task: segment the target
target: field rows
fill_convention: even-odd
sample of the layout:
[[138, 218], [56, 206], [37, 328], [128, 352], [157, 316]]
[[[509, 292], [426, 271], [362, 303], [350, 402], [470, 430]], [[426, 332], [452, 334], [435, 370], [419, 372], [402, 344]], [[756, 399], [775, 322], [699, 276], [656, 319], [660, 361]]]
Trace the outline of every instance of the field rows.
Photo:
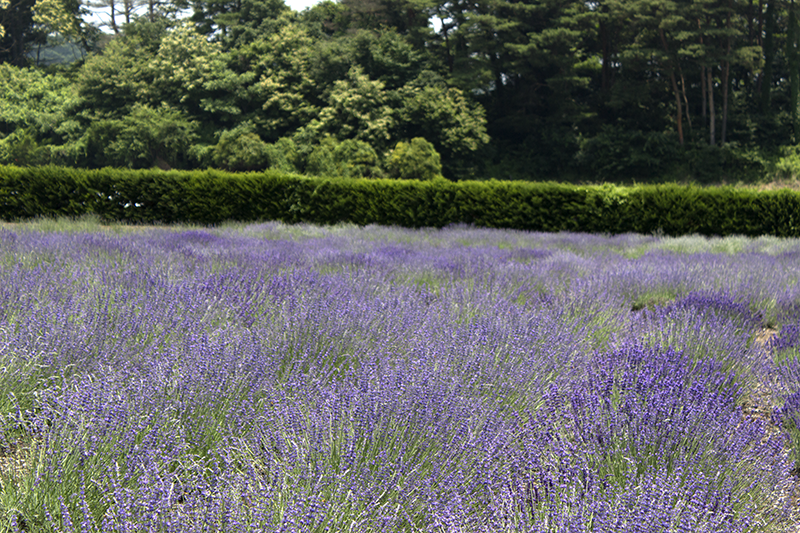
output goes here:
[[91, 222], [39, 221], [0, 229], [0, 531], [57, 532], [327, 531], [782, 532], [796, 528], [795, 468], [800, 456], [800, 240], [541, 234], [454, 227], [436, 231], [344, 226], [229, 225], [214, 229], [101, 227]]

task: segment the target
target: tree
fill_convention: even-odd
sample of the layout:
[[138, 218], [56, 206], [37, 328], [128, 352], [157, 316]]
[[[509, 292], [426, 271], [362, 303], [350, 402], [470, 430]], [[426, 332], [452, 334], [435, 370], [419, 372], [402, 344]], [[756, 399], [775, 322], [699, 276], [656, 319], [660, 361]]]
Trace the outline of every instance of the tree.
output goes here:
[[381, 173], [379, 157], [373, 148], [366, 142], [350, 139], [340, 142], [334, 137], [326, 134], [313, 148], [307, 157], [305, 165], [305, 174], [327, 177], [378, 177]]
[[195, 131], [197, 125], [183, 113], [166, 105], [156, 108], [141, 104], [135, 104], [130, 113], [119, 119], [106, 119], [93, 122], [87, 133], [87, 155], [97, 166], [111, 166], [135, 168], [147, 168], [157, 165], [163, 168], [182, 167], [186, 166], [190, 147], [197, 137]]
[[345, 177], [378, 177], [380, 173], [379, 157], [371, 145], [363, 141], [348, 139], [337, 145], [333, 153], [336, 162], [339, 168], [339, 175]]
[[792, 133], [795, 143], [800, 139], [800, 131], [798, 128], [797, 105], [798, 107], [798, 91], [800, 88], [800, 63], [798, 55], [798, 26], [797, 15], [794, 0], [790, 0], [788, 12], [788, 23], [786, 43], [786, 55], [787, 59], [790, 85], [789, 107], [792, 129]]
[[18, 66], [26, 66], [28, 62], [26, 55], [32, 44], [36, 42], [45, 42], [46, 34], [35, 26], [33, 8], [36, 0], [7, 0], [0, 12], [0, 27], [4, 28], [3, 34], [0, 40], [0, 63], [8, 63]]
[[[101, 53], [90, 57], [81, 69], [77, 81], [77, 89], [81, 99], [80, 108], [80, 115], [85, 122], [100, 119], [118, 118], [129, 113], [137, 103], [149, 103], [151, 99], [153, 80], [153, 75], [148, 66], [154, 57], [166, 30], [163, 26], [159, 25], [148, 29], [155, 30], [145, 39], [140, 32], [121, 35], [110, 42]], [[137, 23], [125, 29], [134, 29], [141, 23]]]
[[402, 35], [390, 29], [386, 29], [379, 33], [365, 30], [358, 30], [347, 38], [349, 46], [348, 55], [353, 64], [360, 66], [370, 79], [381, 81], [386, 89], [394, 90], [413, 80], [426, 68], [426, 59], [424, 54], [414, 48]]
[[[10, 2], [10, 0], [0, 0], [0, 11], [4, 10], [9, 6]], [[4, 37], [5, 35], [5, 29], [1, 24], [0, 26], [0, 39]]]
[[347, 79], [335, 82], [327, 100], [327, 106], [320, 111], [319, 118], [312, 120], [305, 128], [320, 136], [325, 133], [333, 134], [339, 139], [354, 139], [366, 142], [378, 150], [384, 150], [390, 141], [395, 124], [394, 113], [389, 100], [389, 95], [384, 89], [384, 84], [379, 81], [370, 80], [360, 67], [352, 67], [348, 73]]
[[36, 0], [34, 7], [33, 21], [48, 34], [57, 33], [64, 37], [80, 40], [84, 38], [84, 33], [81, 27], [83, 22], [80, 16], [81, 15], [82, 7], [79, 1], [67, 0]]
[[101, 9], [103, 13], [107, 18], [100, 27], [106, 26], [112, 30], [114, 34], [120, 34], [123, 24], [130, 24], [135, 16], [137, 8], [141, 7], [141, 0], [91, 0], [87, 2], [87, 6], [91, 8], [98, 17]]
[[316, 101], [324, 88], [318, 86], [311, 74], [313, 46], [313, 41], [300, 25], [292, 23], [283, 26], [273, 34], [259, 38], [255, 41], [239, 48], [233, 55], [236, 59], [235, 69], [253, 77], [252, 83], [247, 89], [248, 115], [258, 127], [260, 133], [265, 139], [274, 140], [290, 135], [298, 128], [306, 124], [320, 113]]
[[430, 35], [429, 22], [437, 4], [436, 0], [340, 0], [341, 9], [335, 13], [334, 23], [342, 31], [351, 30], [367, 30], [373, 32], [379, 32], [392, 31], [404, 36], [418, 49], [423, 48]]
[[252, 73], [246, 72], [239, 75], [228, 67], [229, 58], [223, 51], [219, 42], [210, 42], [196, 30], [190, 22], [184, 21], [165, 32], [154, 55], [143, 68], [150, 81], [146, 97], [153, 105], [164, 102], [185, 112], [204, 123], [213, 125], [218, 128], [229, 126], [241, 120], [240, 100], [247, 98], [246, 89], [256, 76]]
[[282, 25], [288, 22], [285, 16], [290, 14], [291, 10], [286, 5], [283, 0], [193, 0], [192, 6], [194, 12], [191, 19], [198, 27], [200, 33], [210, 36], [223, 44], [226, 50], [239, 47], [253, 42], [260, 37], [269, 35], [275, 31]]
[[479, 167], [478, 156], [481, 150], [490, 140], [486, 130], [486, 121], [484, 109], [469, 100], [461, 90], [440, 85], [425, 85], [420, 78], [418, 83], [409, 83], [398, 91], [400, 106], [396, 114], [397, 130], [397, 138], [404, 139], [423, 138], [430, 142], [440, 154], [446, 175], [451, 178], [466, 178]]
[[86, 11], [80, 0], [0, 0], [0, 63], [7, 62], [19, 66], [24, 66], [29, 63], [28, 54], [34, 46], [44, 47], [48, 46], [48, 36], [57, 35], [66, 40], [79, 43], [85, 51], [93, 49], [97, 36], [96, 29], [82, 21]]
[[31, 128], [39, 134], [47, 135], [57, 130], [62, 123], [68, 120], [73, 108], [77, 103], [77, 94], [69, 79], [59, 74], [47, 74], [31, 68], [21, 68], [6, 64], [0, 64], [0, 135], [9, 134], [20, 128]]
[[64, 149], [61, 145], [65, 142], [80, 136], [82, 130], [73, 116], [78, 100], [77, 91], [67, 78], [58, 74], [46, 75], [40, 71], [29, 68], [21, 68], [6, 64], [0, 64], [0, 139], [3, 139], [6, 161], [21, 165], [51, 162], [70, 162]]
[[776, 4], [776, 0], [769, 0], [765, 15], [765, 27], [763, 45], [763, 50], [764, 64], [761, 81], [761, 110], [762, 114], [767, 115], [771, 114], [771, 91], [773, 80], [773, 66], [775, 58]]

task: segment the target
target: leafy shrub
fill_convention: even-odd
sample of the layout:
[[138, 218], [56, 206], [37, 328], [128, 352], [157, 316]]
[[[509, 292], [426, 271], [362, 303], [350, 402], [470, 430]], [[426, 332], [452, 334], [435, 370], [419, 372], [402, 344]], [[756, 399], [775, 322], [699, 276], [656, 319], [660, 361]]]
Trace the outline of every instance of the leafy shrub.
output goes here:
[[399, 142], [391, 153], [386, 164], [390, 176], [402, 179], [409, 179], [430, 180], [442, 175], [442, 168], [440, 156], [432, 144], [423, 138], [415, 137], [409, 143]]
[[342, 142], [334, 149], [333, 155], [336, 162], [339, 175], [346, 177], [377, 177], [380, 173], [379, 161], [377, 154], [370, 144], [363, 141], [349, 139]]
[[338, 142], [332, 136], [325, 136], [318, 145], [315, 146], [307, 158], [305, 166], [305, 173], [314, 176], [338, 176], [339, 174], [334, 153]]
[[214, 165], [229, 170], [235, 170], [240, 171], [265, 169], [269, 162], [270, 148], [255, 131], [252, 123], [246, 123], [233, 129], [222, 133], [217, 144], [214, 148], [212, 158]]
[[340, 142], [330, 135], [326, 135], [310, 153], [306, 162], [305, 171], [308, 175], [327, 177], [377, 177], [381, 174], [378, 156], [372, 146], [363, 141], [350, 139]]
[[709, 146], [703, 142], [687, 147], [685, 151], [685, 171], [687, 176], [700, 183], [714, 183], [720, 181], [720, 177], [730, 181], [735, 181], [755, 175], [763, 175], [765, 168], [763, 157], [756, 151], [744, 149], [735, 142], [729, 142], [721, 146]]
[[631, 131], [613, 127], [605, 127], [599, 134], [583, 142], [577, 157], [578, 166], [597, 180], [608, 180], [617, 182], [648, 181], [665, 174], [679, 162], [681, 154], [681, 148], [676, 137], [667, 133]]
[[283, 172], [290, 173], [294, 173], [298, 172], [298, 151], [295, 142], [290, 138], [282, 138], [272, 144], [267, 145], [266, 151], [269, 168]]
[[527, 135], [520, 144], [516, 136], [504, 139], [494, 139], [486, 155], [489, 162], [485, 175], [504, 180], [523, 180], [546, 181], [558, 176], [559, 181], [569, 181], [575, 177], [581, 181], [594, 181], [595, 176], [587, 176], [586, 173], [576, 174], [576, 159], [579, 153], [579, 141], [576, 133], [570, 128], [548, 125], [534, 128], [534, 133]]
[[4, 138], [0, 139], [0, 163], [5, 164], [13, 164], [23, 166], [33, 166], [45, 164], [49, 162], [49, 154], [46, 146], [42, 146], [36, 139], [36, 136], [28, 129], [17, 129]]
[[[800, 193], [788, 190], [758, 192], [746, 189], [667, 185], [651, 185], [626, 188], [609, 186], [573, 186], [565, 184], [499, 181], [454, 183], [446, 180], [370, 180], [345, 178], [334, 156], [338, 146], [333, 139], [319, 145], [312, 155], [325, 155], [316, 162], [328, 164], [334, 179], [302, 177], [275, 170], [258, 173], [234, 174], [218, 171], [167, 172], [110, 168], [90, 171], [51, 166], [31, 168], [0, 166], [0, 218], [9, 219], [43, 216], [79, 216], [92, 212], [105, 219], [215, 224], [227, 220], [281, 220], [287, 222], [342, 223], [440, 227], [459, 222], [483, 227], [510, 228], [531, 231], [568, 231], [681, 235], [773, 235], [783, 237], [800, 237]], [[314, 161], [311, 156], [306, 172]]]
[[775, 172], [778, 178], [784, 180], [797, 180], [800, 176], [800, 146], [783, 147], [781, 156], [777, 161], [775, 165]]

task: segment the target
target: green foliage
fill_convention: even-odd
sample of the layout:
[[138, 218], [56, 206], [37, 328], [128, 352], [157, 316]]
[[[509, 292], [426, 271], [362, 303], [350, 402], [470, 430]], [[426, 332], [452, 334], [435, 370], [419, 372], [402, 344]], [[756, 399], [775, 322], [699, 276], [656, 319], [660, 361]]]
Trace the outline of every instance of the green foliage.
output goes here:
[[363, 141], [349, 139], [340, 143], [334, 150], [334, 157], [339, 169], [339, 175], [346, 177], [376, 177], [380, 174], [379, 159], [374, 149], [367, 143]]
[[410, 138], [421, 137], [432, 143], [441, 156], [443, 165], [450, 178], [464, 179], [474, 176], [480, 164], [477, 157], [481, 150], [490, 140], [486, 130], [486, 119], [482, 109], [472, 104], [461, 90], [437, 85], [423, 85], [419, 82], [409, 84], [398, 91], [398, 96], [402, 104], [397, 114], [399, 138]]
[[306, 128], [335, 135], [339, 139], [353, 139], [366, 142], [380, 150], [384, 149], [391, 138], [395, 124], [394, 113], [388, 101], [383, 82], [371, 80], [359, 67], [352, 67], [348, 73], [347, 79], [335, 82], [327, 100], [327, 107], [323, 108], [318, 119], [314, 119]]
[[220, 136], [219, 141], [213, 149], [211, 158], [214, 165], [220, 168], [237, 171], [248, 170], [258, 170], [266, 168], [269, 162], [269, 145], [260, 138], [250, 123], [246, 123], [234, 129], [223, 132]]
[[165, 102], [190, 114], [200, 120], [218, 125], [234, 124], [242, 113], [237, 101], [245, 97], [241, 92], [255, 77], [253, 73], [237, 74], [228, 68], [228, 59], [219, 43], [210, 42], [188, 23], [182, 23], [164, 33], [155, 56], [145, 66], [146, 77], [150, 80], [146, 98], [155, 105]]
[[381, 173], [379, 159], [374, 149], [366, 142], [350, 139], [340, 142], [330, 135], [326, 135], [319, 144], [315, 146], [308, 156], [305, 167], [305, 172], [310, 175], [325, 177], [378, 177]]
[[355, 63], [360, 66], [370, 79], [381, 81], [387, 89], [394, 90], [415, 79], [419, 74], [424, 66], [423, 54], [417, 50], [401, 35], [394, 31], [382, 28], [379, 33], [363, 30], [358, 31], [353, 35], [347, 37], [351, 44], [351, 50], [350, 55]]
[[255, 131], [253, 125], [248, 122], [236, 128], [222, 133], [218, 142], [211, 150], [210, 158], [215, 167], [236, 171], [262, 170], [268, 168], [287, 173], [297, 173], [298, 150], [290, 138], [282, 138], [273, 144], [265, 143]]
[[[117, 169], [81, 170], [50, 166], [30, 168], [0, 166], [0, 217], [7, 220], [40, 216], [75, 217], [92, 213], [106, 220], [146, 222], [218, 224], [224, 221], [280, 220], [286, 222], [378, 224], [411, 227], [440, 227], [456, 223], [534, 231], [571, 231], [681, 235], [772, 235], [780, 237], [800, 237], [800, 192], [789, 191], [759, 192], [729, 187], [711, 188], [672, 185], [618, 186], [574, 186], [552, 183], [508, 182], [466, 182], [335, 178], [310, 178], [269, 170], [262, 173], [229, 174], [217, 171], [191, 172]], [[335, 140], [323, 144], [332, 155], [336, 150]]]
[[60, 162], [62, 149], [56, 143], [70, 139], [75, 132], [77, 121], [71, 116], [78, 101], [76, 91], [65, 76], [57, 74], [46, 75], [40, 71], [32, 69], [15, 67], [8, 64], [0, 64], [0, 162], [26, 166], [45, 164], [49, 162]]
[[35, 134], [29, 129], [24, 129], [20, 128], [4, 138], [0, 139], [0, 164], [12, 164], [22, 166], [33, 166], [45, 164], [49, 162], [49, 152], [46, 146], [41, 146], [37, 140]]
[[578, 164], [583, 170], [582, 174], [591, 176], [598, 181], [604, 180], [617, 182], [646, 181], [668, 174], [680, 163], [681, 150], [676, 136], [672, 134], [654, 133], [647, 133], [607, 127], [603, 129], [599, 134], [584, 141], [577, 157]]
[[36, 25], [34, 19], [34, 12], [35, 0], [13, 0], [0, 6], [0, 57], [0, 64], [7, 63], [17, 66], [26, 66], [29, 62], [26, 55], [36, 43], [42, 43], [46, 41], [46, 31]]
[[102, 54], [93, 56], [87, 60], [76, 83], [83, 118], [89, 121], [120, 117], [129, 112], [136, 103], [150, 102], [151, 78], [146, 65], [154, 56], [163, 34], [160, 32], [156, 43], [144, 41], [136, 36], [121, 36], [111, 41], [105, 48]]
[[291, 138], [282, 138], [272, 144], [267, 145], [267, 157], [269, 168], [286, 173], [298, 173], [298, 168], [299, 154], [296, 146], [294, 142]]
[[796, 181], [800, 180], [800, 146], [794, 145], [785, 147], [781, 150], [781, 155], [775, 164], [775, 169], [776, 177], [781, 180], [787, 180]]
[[234, 48], [246, 45], [256, 40], [260, 37], [275, 32], [282, 24], [286, 23], [289, 9], [283, 0], [204, 0], [193, 2], [194, 13], [191, 19], [192, 23], [196, 24], [200, 32], [222, 43], [226, 49]]
[[306, 159], [305, 170], [306, 174], [314, 176], [339, 176], [339, 171], [334, 154], [337, 144], [336, 140], [330, 136], [325, 136], [319, 144], [315, 146]]
[[147, 168], [157, 164], [168, 167], [181, 167], [185, 162], [185, 155], [196, 136], [196, 125], [181, 112], [165, 105], [158, 110], [145, 105], [135, 104], [129, 114], [119, 119], [100, 120], [92, 124], [87, 133], [89, 150], [97, 154], [98, 164], [132, 168]]
[[683, 155], [684, 161], [687, 165], [686, 174], [698, 183], [713, 184], [723, 180], [732, 182], [745, 181], [753, 181], [753, 176], [759, 177], [764, 176], [767, 170], [767, 163], [758, 150], [744, 148], [734, 141], [721, 146], [710, 146], [703, 144], [687, 146]]
[[319, 108], [315, 97], [320, 90], [311, 75], [313, 45], [312, 40], [304, 29], [295, 24], [286, 24], [277, 31], [261, 38], [239, 50], [236, 67], [254, 76], [254, 83], [249, 89], [248, 97], [258, 103], [258, 108], [250, 111], [255, 118], [265, 139], [276, 139], [290, 134], [319, 114]]
[[391, 177], [403, 179], [410, 179], [429, 180], [441, 176], [442, 168], [440, 158], [433, 145], [423, 138], [415, 137], [409, 143], [399, 142], [389, 156], [386, 166]]
[[33, 127], [37, 133], [48, 134], [58, 130], [60, 124], [66, 120], [77, 99], [77, 95], [69, 79], [59, 74], [46, 74], [41, 71], [28, 68], [20, 68], [7, 64], [0, 64], [0, 133], [10, 134], [18, 127]]
[[[127, 157], [97, 140], [116, 138], [122, 120], [138, 106], [160, 109], [165, 104], [196, 125], [194, 139], [177, 158], [179, 166], [218, 165], [226, 169], [294, 168], [327, 175], [376, 177], [385, 156], [401, 141], [424, 137], [440, 155], [443, 175], [451, 179], [554, 179], [587, 182], [701, 182], [757, 181], [767, 172], [792, 175], [791, 155], [775, 159], [796, 131], [799, 70], [795, 8], [785, 3], [653, 2], [641, 0], [595, 4], [577, 1], [518, 3], [489, 0], [473, 3], [426, 0], [369, 0], [324, 2], [298, 15], [281, 0], [195, 0], [190, 22], [175, 19], [188, 2], [149, 3], [147, 13], [125, 20], [135, 5], [124, 5], [103, 50], [92, 48], [96, 32], [81, 16], [79, 0], [15, 0], [0, 10], [0, 103], [0, 133], [19, 164], [57, 163], [91, 167], [106, 164], [144, 165], [143, 149]], [[32, 49], [65, 36], [91, 52], [83, 65], [76, 64], [59, 74], [10, 68], [33, 61]], [[362, 162], [341, 166], [350, 156], [325, 155], [324, 135], [370, 144], [378, 162], [361, 145]], [[248, 122], [253, 127], [239, 148], [221, 147], [215, 159], [213, 151], [223, 136]], [[295, 141], [296, 154], [284, 161], [270, 145], [284, 138]], [[226, 151], [252, 153], [240, 161]]]

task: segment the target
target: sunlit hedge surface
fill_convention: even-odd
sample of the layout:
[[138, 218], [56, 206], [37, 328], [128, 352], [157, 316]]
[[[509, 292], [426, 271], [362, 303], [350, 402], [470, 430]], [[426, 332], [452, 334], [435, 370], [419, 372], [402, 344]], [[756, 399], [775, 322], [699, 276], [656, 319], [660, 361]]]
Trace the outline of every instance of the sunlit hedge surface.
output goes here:
[[[15, 532], [280, 532], [369, 531], [380, 532], [784, 532], [792, 522], [797, 419], [800, 242], [787, 239], [615, 237], [470, 229], [423, 230], [267, 224], [206, 229], [73, 226], [42, 221], [0, 231], [0, 530]], [[759, 341], [766, 328], [777, 333], [772, 342]]]
[[5, 167], [0, 167], [0, 218], [9, 220], [43, 216], [78, 216], [91, 212], [107, 220], [141, 222], [217, 224], [226, 220], [304, 222], [327, 224], [348, 222], [360, 225], [375, 224], [409, 227], [443, 227], [457, 222], [487, 227], [540, 231], [580, 231], [596, 233], [659, 233], [668, 234], [800, 236], [800, 193], [790, 190], [762, 192], [732, 188], [703, 188], [692, 186], [664, 185], [625, 187], [610, 186], [580, 186], [552, 183], [514, 182], [451, 182], [443, 179], [428, 181], [376, 179], [312, 178], [275, 172], [231, 174], [218, 171], [129, 171], [116, 169], [82, 170], [58, 167]]

